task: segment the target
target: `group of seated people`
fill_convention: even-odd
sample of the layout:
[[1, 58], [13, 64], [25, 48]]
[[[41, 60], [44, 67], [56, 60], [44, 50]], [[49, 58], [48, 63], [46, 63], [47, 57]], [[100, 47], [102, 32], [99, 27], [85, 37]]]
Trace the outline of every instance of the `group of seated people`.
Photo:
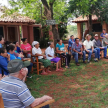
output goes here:
[[[34, 107], [48, 100], [52, 99], [52, 97], [46, 95], [40, 98], [36, 98], [36, 100], [31, 94], [25, 83], [24, 84], [26, 76], [30, 77], [29, 74], [33, 65], [30, 61], [26, 60], [25, 62], [24, 58], [31, 58], [31, 53], [34, 55], [38, 56], [39, 62], [42, 62], [44, 66], [44, 68], [41, 74], [44, 75], [46, 75], [51, 72], [49, 69], [51, 63], [55, 63], [56, 65], [56, 70], [57, 72], [62, 71], [64, 71], [62, 67], [61, 66], [61, 58], [65, 58], [65, 68], [69, 68], [71, 59], [71, 55], [75, 58], [75, 62], [78, 67], [80, 65], [78, 61], [79, 56], [82, 56], [83, 60], [83, 63], [86, 63], [86, 54], [88, 54], [88, 63], [90, 63], [91, 57], [91, 56], [93, 53], [95, 54], [94, 61], [97, 62], [100, 60], [100, 51], [104, 50], [104, 58], [108, 59], [107, 58], [107, 53], [108, 37], [104, 29], [102, 35], [101, 33], [102, 43], [99, 39], [99, 38], [98, 34], [95, 34], [93, 41], [89, 40], [91, 39], [91, 37], [88, 33], [85, 38], [86, 39], [82, 44], [79, 39], [80, 38], [75, 38], [75, 40], [73, 35], [72, 35], [69, 40], [69, 44], [68, 49], [71, 53], [70, 55], [68, 52], [67, 54], [67, 49], [64, 44], [63, 44], [61, 39], [57, 39], [57, 42], [56, 47], [54, 52], [54, 46], [53, 42], [48, 42], [48, 48], [46, 49], [44, 55], [43, 53], [39, 46], [39, 42], [38, 41], [34, 41], [32, 42], [32, 46], [28, 43], [26, 38], [24, 38], [23, 37], [21, 47], [17, 41], [12, 43], [7, 41], [4, 45], [4, 40], [3, 36], [0, 36], [0, 93], [2, 94], [4, 105], [4, 107], [9, 108], [16, 108]], [[41, 108], [49, 108], [49, 105], [45, 106]], [[55, 57], [55, 53], [59, 56], [57, 57], [56, 55]], [[34, 60], [35, 62], [35, 58], [32, 58]], [[2, 75], [2, 74], [4, 74], [3, 78]]]
[[99, 59], [100, 61], [100, 51], [104, 51], [104, 58], [107, 59], [108, 59], [107, 56], [107, 52], [108, 40], [108, 36], [105, 31], [105, 29], [103, 29], [103, 32], [100, 37], [102, 39], [102, 43], [100, 40], [98, 34], [95, 34], [94, 38], [91, 42], [91, 35], [87, 34], [85, 38], [86, 39], [82, 44], [79, 39], [80, 38], [75, 38], [75, 40], [73, 35], [69, 37], [71, 38], [69, 39], [68, 44], [68, 49], [72, 54], [75, 59], [75, 62], [78, 67], [80, 64], [78, 61], [78, 59], [81, 55], [83, 59], [83, 63], [87, 63], [85, 62], [86, 58], [86, 54], [88, 54], [88, 63], [90, 63], [91, 57], [93, 53], [95, 54], [94, 61], [97, 62], [98, 62]]

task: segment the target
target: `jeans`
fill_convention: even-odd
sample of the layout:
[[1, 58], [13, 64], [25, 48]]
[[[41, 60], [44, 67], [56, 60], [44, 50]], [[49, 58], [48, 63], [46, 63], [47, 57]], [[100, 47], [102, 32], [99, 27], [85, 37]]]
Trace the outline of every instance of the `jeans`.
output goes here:
[[[73, 52], [72, 55], [74, 56], [76, 64], [77, 62], [78, 64], [78, 55], [80, 55], [76, 52]], [[81, 52], [83, 53], [83, 60], [84, 62], [86, 58], [86, 54], [85, 51]]]
[[43, 108], [49, 108], [49, 105], [45, 105], [47, 106], [40, 107]]
[[[93, 49], [88, 49], [89, 53], [86, 51], [84, 52], [88, 54], [88, 60], [90, 61], [91, 60], [92, 50]], [[95, 52], [95, 58], [98, 58], [97, 51], [95, 48], [93, 51], [94, 54]]]
[[28, 68], [28, 72], [27, 77], [31, 71], [33, 64], [34, 63], [30, 63], [30, 65], [26, 68]]
[[103, 49], [104, 53], [104, 57], [108, 56], [107, 55], [107, 47], [104, 47], [104, 49], [96, 48], [95, 48], [97, 51], [98, 59], [100, 59], [100, 51], [102, 51]]

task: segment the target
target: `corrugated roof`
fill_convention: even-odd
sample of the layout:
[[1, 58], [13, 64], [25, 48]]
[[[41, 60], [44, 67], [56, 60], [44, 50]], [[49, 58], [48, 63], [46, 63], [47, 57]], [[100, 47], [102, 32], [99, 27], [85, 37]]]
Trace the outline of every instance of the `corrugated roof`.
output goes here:
[[[81, 16], [72, 21], [73, 22], [77, 23], [78, 22], [87, 22], [88, 20], [88, 19], [85, 15], [84, 19], [83, 16]], [[93, 21], [98, 20], [97, 16], [96, 15], [92, 15], [92, 20], [95, 20]]]
[[[35, 23], [35, 20], [31, 19], [29, 17], [26, 16], [23, 16], [17, 13], [15, 13], [11, 15], [6, 15], [5, 17], [4, 12], [0, 9], [0, 22], [9, 22], [9, 23]], [[4, 16], [3, 15], [4, 15]], [[3, 17], [2, 16], [3, 16]]]

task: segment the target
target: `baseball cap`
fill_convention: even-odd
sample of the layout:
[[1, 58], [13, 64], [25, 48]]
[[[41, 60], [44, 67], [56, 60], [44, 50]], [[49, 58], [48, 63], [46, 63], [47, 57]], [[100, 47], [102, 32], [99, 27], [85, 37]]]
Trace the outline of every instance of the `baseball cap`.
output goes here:
[[27, 61], [22, 62], [24, 61], [17, 59], [13, 59], [15, 60], [11, 60], [8, 64], [7, 68], [8, 68], [9, 73], [14, 73], [20, 71], [21, 69], [30, 65], [30, 63], [31, 62]]
[[95, 34], [95, 36], [98, 36], [98, 34]]

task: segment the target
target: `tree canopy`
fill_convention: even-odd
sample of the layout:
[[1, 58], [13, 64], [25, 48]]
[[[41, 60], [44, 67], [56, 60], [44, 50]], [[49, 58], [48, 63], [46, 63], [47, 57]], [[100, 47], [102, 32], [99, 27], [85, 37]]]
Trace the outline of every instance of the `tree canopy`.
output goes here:
[[[14, 12], [19, 11], [25, 15], [31, 18], [36, 20], [36, 23], [40, 23], [41, 22], [42, 24], [45, 19], [46, 21], [46, 16], [44, 14], [45, 10], [44, 12], [44, 7], [41, 0], [9, 0], [9, 4], [10, 3], [12, 7], [12, 11]], [[48, 4], [54, 1], [53, 6], [53, 17], [56, 21], [60, 22], [60, 21], [61, 15], [62, 17], [65, 13], [63, 12], [66, 11], [67, 7], [66, 0], [46, 0]]]
[[108, 24], [108, 13], [107, 15], [108, 11], [108, 0], [70, 0], [68, 9], [67, 13], [71, 13], [75, 15], [77, 17], [81, 15], [82, 15], [84, 16], [82, 17], [87, 16], [89, 20], [88, 21], [89, 28], [89, 32], [92, 32], [92, 15], [96, 15], [101, 22], [106, 21]]

